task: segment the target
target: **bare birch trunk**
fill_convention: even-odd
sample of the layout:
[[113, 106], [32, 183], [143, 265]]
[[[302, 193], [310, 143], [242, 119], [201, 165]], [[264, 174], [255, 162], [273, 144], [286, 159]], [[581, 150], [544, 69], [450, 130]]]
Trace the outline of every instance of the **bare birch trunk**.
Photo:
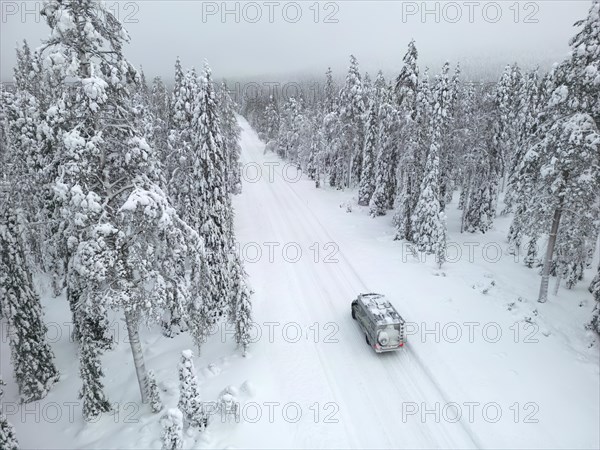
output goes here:
[[557, 234], [562, 213], [562, 198], [556, 210], [555, 210], [547, 247], [547, 250], [545, 258], [539, 295], [538, 302], [543, 303], [547, 301], [550, 270], [551, 269], [552, 257], [557, 238]]
[[147, 371], [146, 371], [141, 343], [139, 336], [139, 324], [136, 316], [131, 313], [126, 312], [125, 317], [129, 340], [139, 385], [142, 399], [142, 403], [149, 403], [147, 388]]

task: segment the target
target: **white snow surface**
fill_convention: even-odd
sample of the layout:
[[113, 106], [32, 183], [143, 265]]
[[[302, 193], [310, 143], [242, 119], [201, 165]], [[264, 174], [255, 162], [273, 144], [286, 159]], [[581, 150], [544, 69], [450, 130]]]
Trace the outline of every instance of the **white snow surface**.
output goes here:
[[[263, 176], [254, 182], [244, 181], [243, 193], [234, 199], [237, 233], [252, 288], [256, 340], [245, 359], [235, 347], [232, 329], [223, 327], [212, 335], [199, 355], [187, 333], [172, 339], [164, 338], [157, 327], [141, 332], [147, 367], [154, 370], [165, 409], [153, 415], [148, 405], [139, 405], [139, 391], [122, 317], [115, 313], [114, 331], [119, 346], [103, 356], [105, 390], [111, 401], [119, 404], [114, 414], [107, 414], [94, 423], [84, 424], [77, 395], [80, 385], [76, 345], [68, 339], [68, 306], [64, 297], [52, 299], [47, 280], [39, 280], [50, 338], [62, 379], [44, 400], [21, 406], [12, 373], [4, 320], [2, 332], [0, 370], [7, 382], [2, 407], [13, 425], [23, 448], [161, 448], [161, 416], [178, 402], [178, 364], [182, 350], [192, 349], [203, 401], [216, 401], [226, 387], [240, 404], [239, 420], [213, 415], [205, 433], [184, 431], [184, 448], [600, 448], [600, 393], [598, 342], [583, 326], [589, 320], [593, 302], [587, 290], [592, 274], [588, 269], [585, 280], [570, 292], [562, 287], [544, 306], [535, 302], [540, 276], [507, 253], [505, 237], [511, 217], [498, 217], [493, 231], [485, 235], [459, 234], [460, 213], [455, 202], [448, 204], [449, 260], [440, 271], [432, 257], [425, 262], [416, 261], [394, 235], [391, 214], [373, 220], [366, 208], [356, 206], [356, 192], [318, 188], [305, 176], [294, 182], [296, 172], [269, 151], [244, 119], [240, 117], [246, 178], [253, 178], [259, 166]], [[350, 303], [359, 293], [382, 292], [407, 322], [407, 344], [401, 351], [376, 355], [367, 345], [359, 327], [351, 318]], [[272, 183], [266, 164], [277, 163]], [[455, 420], [458, 405], [463, 415]], [[68, 402], [75, 402], [70, 416]], [[285, 246], [288, 262], [281, 255]], [[498, 330], [503, 334], [493, 343]], [[258, 246], [263, 255], [256, 259]]]

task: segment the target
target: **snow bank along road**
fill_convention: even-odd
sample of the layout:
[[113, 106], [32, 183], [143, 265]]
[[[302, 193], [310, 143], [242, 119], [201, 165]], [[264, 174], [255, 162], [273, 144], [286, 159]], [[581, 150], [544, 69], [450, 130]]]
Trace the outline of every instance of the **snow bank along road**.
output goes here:
[[[392, 447], [480, 447], [480, 443], [470, 424], [462, 419], [454, 423], [443, 420], [404, 420], [415, 404], [444, 405], [450, 401], [410, 347], [403, 351], [377, 355], [367, 346], [364, 336], [350, 316], [350, 302], [358, 293], [376, 291], [378, 286], [369, 286], [359, 270], [362, 261], [349, 261], [335, 236], [335, 230], [327, 227], [298, 192], [300, 184], [293, 182], [297, 174], [271, 153], [264, 155], [264, 144], [241, 117], [243, 158], [246, 173], [242, 196], [236, 200], [236, 220], [241, 247], [254, 291], [256, 335], [260, 349], [268, 344], [268, 358], [278, 386], [272, 387], [272, 397], [264, 401], [297, 402], [306, 417], [294, 424], [295, 417], [278, 425], [289, 428], [289, 434], [283, 435], [293, 446]], [[281, 435], [265, 428], [270, 437]]]

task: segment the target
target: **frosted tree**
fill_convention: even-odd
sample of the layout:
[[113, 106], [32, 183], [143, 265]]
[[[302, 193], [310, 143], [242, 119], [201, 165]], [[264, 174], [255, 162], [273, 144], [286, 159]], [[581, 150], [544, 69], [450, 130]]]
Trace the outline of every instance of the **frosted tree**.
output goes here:
[[362, 172], [360, 182], [358, 197], [358, 204], [366, 207], [370, 202], [376, 187], [375, 182], [375, 171], [377, 144], [378, 128], [378, 116], [374, 102], [370, 106], [368, 116], [362, 162]]
[[366, 71], [362, 79], [363, 102], [366, 107], [370, 102], [374, 95], [373, 90], [373, 84], [370, 75]]
[[529, 241], [527, 247], [527, 253], [524, 259], [524, 264], [529, 268], [533, 268], [536, 263], [537, 259], [537, 236], [533, 236]]
[[340, 112], [339, 117], [341, 125], [341, 133], [340, 152], [335, 158], [335, 179], [338, 187], [351, 187], [355, 181], [360, 182], [362, 167], [362, 156], [364, 141], [364, 116], [366, 108], [364, 102], [364, 92], [356, 58], [351, 54], [349, 68], [345, 84], [340, 93]]
[[337, 98], [337, 91], [336, 86], [334, 82], [332, 73], [331, 68], [328, 68], [326, 75], [326, 80], [324, 90], [323, 110], [326, 115], [336, 110], [338, 101]]
[[56, 242], [51, 239], [56, 211], [52, 198], [51, 181], [55, 178], [57, 167], [53, 150], [56, 145], [58, 131], [65, 112], [65, 106], [51, 101], [60, 97], [63, 91], [55, 85], [62, 77], [53, 70], [43, 72], [39, 52], [31, 52], [25, 41], [22, 48], [17, 50], [17, 62], [14, 73], [15, 91], [9, 103], [3, 108], [6, 112], [7, 140], [7, 148], [10, 152], [6, 160], [11, 179], [19, 179], [20, 187], [14, 194], [14, 198], [22, 207], [22, 216], [25, 221], [41, 223], [35, 227], [26, 227], [23, 239], [24, 248], [31, 266], [53, 274], [54, 293], [58, 295], [62, 288], [63, 266]]
[[229, 278], [228, 255], [233, 249], [234, 244], [231, 239], [232, 208], [227, 183], [227, 164], [219, 121], [215, 92], [212, 85], [210, 68], [205, 66], [197, 103], [194, 113], [193, 143], [197, 153], [198, 166], [194, 173], [197, 183], [196, 195], [199, 206], [193, 213], [197, 216], [193, 226], [203, 238], [206, 247], [207, 261], [210, 272], [204, 300], [210, 313], [210, 317], [203, 317], [203, 314], [195, 314], [191, 317], [192, 331], [200, 340], [202, 323], [214, 324], [223, 315], [229, 298]]
[[527, 204], [532, 195], [530, 181], [534, 178], [534, 174], [530, 173], [532, 167], [524, 162], [525, 155], [532, 143], [532, 138], [536, 135], [538, 123], [540, 96], [537, 69], [527, 74], [520, 93], [519, 114], [519, 131], [517, 143], [517, 149], [514, 155], [509, 174], [507, 190], [505, 197], [505, 212], [514, 209], [515, 213], [508, 234], [508, 241], [518, 249], [521, 247], [522, 237], [525, 231], [522, 218], [527, 214]]
[[323, 120], [322, 111], [317, 109], [309, 121], [309, 127], [308, 127], [310, 134], [307, 139], [308, 141], [308, 158], [306, 166], [307, 173], [310, 179], [315, 181], [315, 186], [320, 188], [321, 177], [325, 170], [324, 166], [326, 157], [323, 132]]
[[496, 180], [500, 164], [493, 143], [493, 118], [488, 114], [493, 105], [491, 97], [485, 93], [479, 93], [479, 96], [475, 90], [471, 90], [464, 95], [457, 120], [457, 125], [461, 131], [458, 143], [463, 150], [463, 154], [460, 159], [463, 179], [462, 186], [462, 205], [463, 211], [461, 227], [461, 231], [486, 233], [491, 227], [495, 216], [496, 188]]
[[501, 163], [498, 174], [498, 180], [503, 179], [502, 189], [504, 186], [504, 181], [508, 173], [509, 166], [518, 145], [518, 119], [520, 99], [519, 94], [522, 88], [522, 76], [518, 66], [515, 63], [513, 66], [507, 65], [495, 89], [495, 105], [493, 110], [495, 115], [494, 132], [495, 130], [493, 145]]
[[250, 299], [252, 292], [247, 283], [247, 275], [243, 267], [241, 260], [237, 254], [231, 254], [230, 259], [231, 285], [230, 290], [229, 321], [234, 327], [235, 331], [235, 340], [245, 356], [250, 342], [250, 337], [249, 332], [252, 325], [252, 319], [251, 312], [252, 308]]
[[454, 189], [454, 181], [456, 169], [456, 155], [459, 151], [455, 148], [456, 144], [456, 135], [455, 124], [457, 117], [458, 102], [460, 94], [460, 65], [456, 66], [455, 73], [450, 80], [449, 75], [450, 65], [446, 63], [443, 68], [441, 82], [447, 86], [446, 96], [445, 100], [446, 104], [446, 114], [443, 119], [442, 128], [442, 137], [441, 148], [443, 149], [441, 157], [440, 178], [440, 202], [442, 209], [445, 209], [447, 203], [451, 202]]
[[[396, 88], [397, 95], [405, 99], [399, 106], [399, 119], [402, 125], [402, 133], [400, 143], [405, 149], [398, 162], [401, 176], [397, 178], [398, 197], [396, 201], [396, 210], [393, 219], [397, 229], [397, 238], [405, 239], [409, 241], [413, 240], [413, 224], [412, 219], [419, 197], [426, 157], [430, 143], [430, 123], [432, 112], [432, 96], [429, 80], [428, 69], [420, 79], [416, 64], [417, 53], [412, 42], [405, 58], [407, 70], [403, 70], [402, 84]], [[418, 89], [414, 90], [414, 78], [418, 81]]]
[[169, 156], [169, 141], [170, 99], [165, 85], [160, 77], [155, 77], [152, 83], [152, 87], [149, 96], [149, 107], [153, 121], [151, 125], [150, 135], [148, 138], [151, 144], [156, 150], [159, 159], [162, 165], [162, 169], [164, 182], [168, 182], [169, 174], [172, 174], [175, 168], [170, 165], [175, 162]]
[[178, 409], [183, 413], [183, 417], [190, 426], [196, 427], [201, 429], [205, 427], [207, 422], [207, 418], [201, 400], [197, 377], [195, 371], [193, 361], [193, 354], [191, 350], [183, 350], [179, 366], [179, 394]]
[[384, 99], [388, 94], [389, 87], [386, 81], [382, 71], [378, 71], [371, 93], [371, 98], [375, 104], [375, 108], [379, 115], [381, 105]]
[[161, 419], [162, 431], [162, 450], [177, 450], [182, 448], [183, 444], [183, 414], [179, 409], [171, 407]]
[[302, 105], [300, 101], [293, 97], [288, 99], [283, 108], [283, 112], [280, 123], [278, 146], [279, 156], [294, 163], [298, 162], [299, 156], [299, 149], [302, 143], [301, 134], [303, 130], [304, 118], [302, 114]]
[[43, 322], [43, 315], [39, 297], [34, 290], [32, 278], [27, 269], [21, 238], [20, 228], [16, 214], [7, 207], [0, 220], [0, 296], [3, 315], [8, 321], [9, 339], [14, 375], [18, 385], [20, 397], [23, 402], [39, 400], [45, 397], [50, 389], [59, 380], [59, 374], [54, 364], [54, 355], [46, 339], [46, 327]]
[[445, 239], [445, 224], [438, 197], [439, 193], [439, 164], [437, 143], [434, 136], [434, 141], [430, 149], [425, 170], [425, 177], [421, 185], [421, 193], [413, 216], [414, 232], [414, 241], [420, 251], [430, 254], [438, 254]]
[[414, 39], [408, 44], [408, 49], [403, 59], [403, 67], [396, 80], [395, 89], [396, 99], [400, 108], [409, 115], [412, 119], [416, 119], [417, 109], [417, 93], [419, 89], [419, 80], [418, 53]]
[[147, 390], [149, 397], [149, 401], [151, 408], [152, 412], [157, 413], [163, 409], [163, 405], [161, 400], [159, 391], [155, 376], [154, 371], [148, 369], [147, 378]]
[[230, 193], [235, 194], [241, 193], [242, 186], [241, 181], [241, 166], [240, 162], [241, 148], [239, 141], [241, 130], [237, 121], [235, 110], [235, 106], [230, 96], [227, 85], [224, 81], [221, 85], [218, 98], [219, 114], [227, 166], [227, 182]]
[[82, 387], [79, 392], [79, 398], [83, 400], [83, 416], [85, 420], [90, 421], [99, 416], [103, 413], [111, 410], [110, 402], [104, 392], [104, 386], [101, 379], [104, 375], [101, 365], [100, 358], [102, 354], [102, 349], [94, 335], [96, 328], [96, 323], [89, 313], [84, 316], [79, 318], [79, 326], [80, 332], [79, 343], [80, 377], [82, 381]]
[[279, 137], [280, 123], [280, 115], [278, 103], [275, 97], [271, 95], [267, 104], [265, 111], [266, 128], [265, 132], [268, 140], [270, 141], [275, 140]]
[[[194, 116], [194, 111], [199, 88], [198, 83], [198, 77], [194, 68], [186, 71], [182, 77], [180, 82], [176, 84], [178, 91], [174, 91], [171, 108], [172, 110], [172, 128], [184, 132], [190, 132], [189, 128], [192, 123]], [[176, 72], [180, 69], [176, 68]]]
[[425, 175], [421, 184], [420, 195], [412, 218], [413, 222], [413, 239], [419, 250], [429, 254], [435, 254], [439, 264], [443, 263], [442, 254], [445, 250], [446, 225], [444, 215], [441, 211], [441, 207], [439, 199], [439, 185], [440, 181], [439, 166], [439, 148], [444, 121], [447, 114], [448, 89], [443, 77], [438, 80], [434, 97], [435, 103], [430, 123], [432, 139], [425, 168]]
[[169, 195], [173, 198], [178, 211], [184, 220], [194, 227], [194, 200], [197, 182], [194, 172], [197, 159], [193, 142], [192, 129], [194, 118], [193, 114], [198, 102], [198, 85], [197, 76], [194, 70], [189, 70], [182, 76], [178, 92], [174, 93], [172, 107], [172, 127], [168, 135], [169, 154], [166, 166], [173, 171], [167, 173]]
[[[7, 450], [19, 450], [19, 444], [15, 432], [14, 428], [0, 408], [0, 448]], [[2, 388], [5, 384], [3, 380], [0, 377], [0, 405], [2, 398], [3, 392]]]
[[[514, 119], [517, 121], [516, 128], [515, 149], [512, 156], [508, 170], [508, 179], [506, 192], [504, 200], [505, 206], [504, 214], [516, 208], [525, 206], [521, 201], [522, 195], [522, 190], [527, 181], [522, 179], [523, 175], [519, 169], [527, 150], [531, 147], [532, 139], [536, 132], [539, 112], [539, 102], [540, 98], [539, 89], [539, 78], [537, 69], [526, 74], [520, 86], [518, 94], [518, 98], [515, 102], [518, 109]], [[518, 238], [518, 233], [513, 236], [511, 232], [510, 241]], [[520, 216], [517, 213], [515, 217]]]
[[380, 102], [379, 114], [378, 145], [378, 152], [375, 170], [375, 191], [371, 199], [370, 206], [371, 215], [376, 216], [385, 215], [387, 211], [393, 208], [396, 191], [396, 180], [397, 152], [398, 140], [397, 131], [399, 127], [399, 115], [393, 104], [392, 96], [388, 89], [382, 90], [382, 98]]
[[340, 170], [341, 144], [341, 123], [338, 111], [334, 110], [326, 114], [323, 118], [322, 128], [324, 148], [324, 164], [327, 168], [329, 179], [329, 185], [332, 187], [342, 188], [343, 182], [339, 177], [344, 176]]

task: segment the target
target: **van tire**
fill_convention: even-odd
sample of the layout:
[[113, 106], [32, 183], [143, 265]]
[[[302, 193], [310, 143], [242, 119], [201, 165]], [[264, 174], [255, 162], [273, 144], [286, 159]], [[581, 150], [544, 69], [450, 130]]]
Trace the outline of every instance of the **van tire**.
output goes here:
[[366, 342], [369, 346], [370, 348], [371, 346], [371, 344], [369, 340], [368, 335], [365, 335], [366, 341]]
[[354, 306], [351, 309], [351, 314], [353, 319], [356, 320], [356, 312]]

